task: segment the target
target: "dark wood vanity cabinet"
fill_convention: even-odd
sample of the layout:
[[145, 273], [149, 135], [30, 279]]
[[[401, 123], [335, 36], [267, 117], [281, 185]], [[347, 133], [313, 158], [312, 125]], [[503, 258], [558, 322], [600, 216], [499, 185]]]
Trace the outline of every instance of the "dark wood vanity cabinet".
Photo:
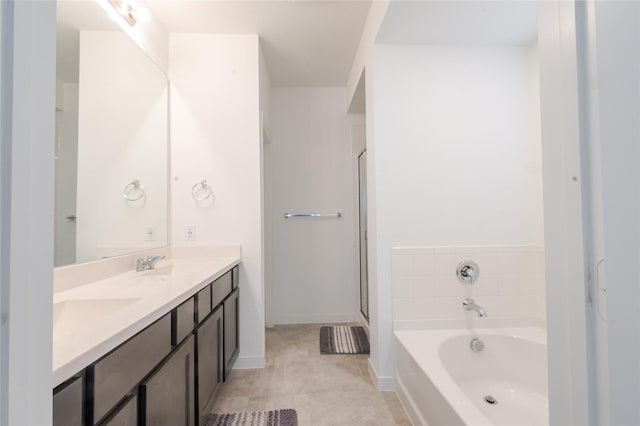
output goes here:
[[236, 266], [183, 302], [171, 311], [73, 377], [54, 389], [53, 400], [53, 426], [136, 426], [192, 426], [203, 422], [214, 401], [220, 387], [228, 375], [238, 354], [239, 331], [238, 327], [239, 313], [238, 266]]
[[225, 371], [224, 380], [226, 381], [239, 352], [239, 288], [236, 288], [226, 299], [224, 303], [224, 373]]
[[195, 355], [194, 338], [192, 335], [178, 347], [140, 386], [138, 396], [138, 426], [174, 426], [179, 425], [194, 426], [195, 402], [195, 392], [194, 359]]
[[171, 352], [171, 315], [167, 314], [140, 332], [86, 369], [86, 398], [91, 402], [85, 405], [86, 423], [90, 425], [96, 424], [114, 409], [140, 382], [146, 376]]
[[202, 322], [196, 330], [198, 368], [198, 424], [203, 424], [204, 417], [218, 390], [224, 379], [223, 347], [224, 329], [224, 324], [223, 309], [219, 306], [211, 315]]
[[60, 385], [54, 390], [53, 403], [53, 426], [83, 426], [83, 380], [81, 374], [71, 378], [64, 383]]
[[116, 410], [103, 421], [99, 426], [136, 426], [138, 423], [138, 399], [136, 393], [126, 398], [124, 402], [117, 407]]

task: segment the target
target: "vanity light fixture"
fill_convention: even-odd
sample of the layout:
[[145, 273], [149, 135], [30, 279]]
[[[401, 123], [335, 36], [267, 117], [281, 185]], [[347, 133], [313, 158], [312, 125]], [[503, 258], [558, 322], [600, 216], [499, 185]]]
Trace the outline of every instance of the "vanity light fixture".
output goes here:
[[151, 14], [148, 9], [137, 4], [136, 0], [107, 0], [113, 11], [115, 11], [119, 17], [125, 20], [131, 27], [135, 26], [137, 22], [148, 23], [151, 21]]
[[122, 19], [123, 19], [131, 26], [135, 26], [137, 21], [136, 14], [136, 10], [134, 6], [131, 1], [125, 0], [109, 0], [109, 2]]
[[125, 32], [128, 31], [124, 27], [122, 21], [126, 22], [130, 27], [134, 27], [139, 22], [147, 24], [152, 20], [151, 12], [146, 8], [137, 4], [136, 0], [95, 0], [98, 5], [103, 8], [112, 20], [120, 25]]

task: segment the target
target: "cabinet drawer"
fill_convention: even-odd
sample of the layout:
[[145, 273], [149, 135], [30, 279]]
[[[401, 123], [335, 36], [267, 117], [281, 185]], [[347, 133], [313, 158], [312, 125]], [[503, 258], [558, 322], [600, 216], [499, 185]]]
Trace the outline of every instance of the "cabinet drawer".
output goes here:
[[89, 388], [89, 400], [93, 399], [93, 404], [87, 404], [89, 412], [89, 421], [94, 424], [101, 419], [171, 351], [171, 313], [166, 315], [130, 339], [92, 366], [87, 368], [87, 381]]
[[219, 278], [213, 282], [212, 287], [212, 309], [219, 305], [227, 296], [231, 292], [232, 288], [232, 271], [229, 271]]
[[177, 307], [172, 313], [172, 345], [176, 346], [186, 338], [193, 331], [194, 325], [194, 318], [195, 311], [194, 298], [192, 297]]
[[196, 297], [197, 305], [197, 323], [201, 323], [207, 316], [211, 311], [211, 285], [207, 285], [207, 286], [198, 292]]
[[194, 395], [195, 391], [194, 382], [194, 337], [192, 336], [176, 349], [172, 354], [145, 382], [140, 385], [139, 394], [139, 426], [192, 426], [194, 422], [195, 404]]
[[100, 426], [137, 426], [138, 418], [138, 400], [136, 395], [132, 395], [119, 406], [117, 410], [106, 419]]
[[232, 289], [235, 290], [239, 285], [239, 266], [235, 266], [232, 270]]
[[65, 383], [59, 386], [54, 390], [53, 401], [53, 426], [83, 426], [83, 381], [81, 376], [76, 376]]

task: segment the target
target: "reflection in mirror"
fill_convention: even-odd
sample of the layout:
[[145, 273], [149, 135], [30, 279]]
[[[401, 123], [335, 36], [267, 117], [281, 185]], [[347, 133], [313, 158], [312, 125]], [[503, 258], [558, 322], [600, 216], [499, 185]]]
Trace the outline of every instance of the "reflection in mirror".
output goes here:
[[167, 78], [148, 56], [112, 21], [96, 2], [77, 1], [58, 1], [57, 60], [55, 223], [55, 266], [84, 262], [167, 245], [168, 93]]

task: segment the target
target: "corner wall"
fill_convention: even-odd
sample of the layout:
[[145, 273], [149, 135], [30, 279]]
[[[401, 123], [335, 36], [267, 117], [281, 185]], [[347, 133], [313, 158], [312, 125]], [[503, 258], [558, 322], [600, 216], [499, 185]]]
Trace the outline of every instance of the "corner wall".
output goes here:
[[[257, 35], [170, 34], [171, 125], [171, 195], [171, 244], [189, 244], [242, 245], [242, 261], [240, 271], [240, 352], [236, 368], [264, 367], [265, 343], [265, 329], [263, 279], [262, 179], [259, 80], [259, 41]], [[214, 198], [205, 202], [196, 202], [191, 193], [192, 186], [205, 178], [213, 190]], [[185, 242], [185, 228], [188, 224], [195, 226], [196, 242]]]

